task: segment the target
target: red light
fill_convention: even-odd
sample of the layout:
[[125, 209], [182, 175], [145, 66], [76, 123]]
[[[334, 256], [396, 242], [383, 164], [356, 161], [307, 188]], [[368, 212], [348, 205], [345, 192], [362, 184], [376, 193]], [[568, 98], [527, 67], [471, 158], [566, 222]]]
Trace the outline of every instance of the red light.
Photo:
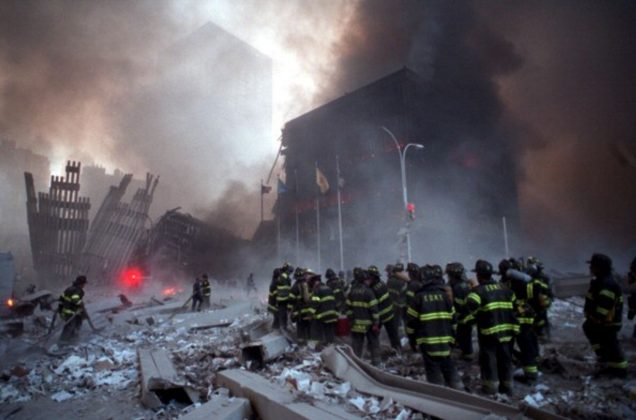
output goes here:
[[121, 280], [124, 285], [129, 288], [137, 288], [141, 286], [142, 278], [142, 272], [138, 268], [132, 267], [123, 271], [121, 275]]

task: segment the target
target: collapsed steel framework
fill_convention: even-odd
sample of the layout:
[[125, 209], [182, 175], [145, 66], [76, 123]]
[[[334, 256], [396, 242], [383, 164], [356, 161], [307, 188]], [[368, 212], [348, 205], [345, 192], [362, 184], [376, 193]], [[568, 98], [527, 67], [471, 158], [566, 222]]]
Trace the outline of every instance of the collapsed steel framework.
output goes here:
[[30, 172], [25, 172], [25, 179], [27, 195], [27, 217], [33, 261], [37, 273], [48, 281], [60, 281], [69, 277], [75, 270], [79, 263], [81, 252], [86, 242], [89, 223], [88, 213], [90, 209], [90, 198], [79, 196], [79, 183], [81, 163], [68, 161], [65, 170], [65, 177], [52, 176], [48, 193], [41, 192], [36, 195], [33, 176]]
[[145, 188], [139, 188], [130, 203], [123, 203], [122, 200], [132, 179], [132, 174], [125, 175], [118, 186], [112, 186], [101, 205], [89, 229], [89, 221], [90, 199], [79, 195], [81, 163], [69, 161], [66, 166], [66, 173], [64, 177], [52, 176], [48, 193], [41, 192], [36, 195], [32, 173], [25, 172], [25, 179], [27, 195], [27, 216], [34, 267], [40, 278], [47, 283], [60, 283], [79, 273], [87, 275], [98, 283], [109, 283], [123, 270], [138, 243], [146, 232], [145, 223], [149, 220], [148, 213], [159, 178], [147, 173]]

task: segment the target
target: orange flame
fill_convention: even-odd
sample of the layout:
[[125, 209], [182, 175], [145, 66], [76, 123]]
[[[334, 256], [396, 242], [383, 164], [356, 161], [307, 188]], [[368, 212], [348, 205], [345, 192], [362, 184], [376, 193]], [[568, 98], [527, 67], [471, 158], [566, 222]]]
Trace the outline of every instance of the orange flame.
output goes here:
[[6, 303], [8, 307], [13, 307], [15, 303], [15, 302], [12, 298], [8, 298], [10, 299], [7, 299]]

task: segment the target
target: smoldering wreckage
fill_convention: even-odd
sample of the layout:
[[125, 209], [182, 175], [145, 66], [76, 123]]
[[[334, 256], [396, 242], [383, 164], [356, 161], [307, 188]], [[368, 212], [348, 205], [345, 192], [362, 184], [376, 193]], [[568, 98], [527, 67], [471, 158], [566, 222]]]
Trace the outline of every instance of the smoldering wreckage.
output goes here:
[[[66, 178], [53, 178], [48, 193], [35, 194], [32, 179], [26, 174], [29, 225], [35, 265], [53, 279], [50, 290], [30, 290], [23, 297], [11, 299], [12, 309], [2, 320], [0, 410], [3, 418], [182, 418], [186, 419], [297, 418], [389, 418], [408, 419], [431, 418], [633, 418], [636, 414], [636, 381], [595, 377], [595, 356], [579, 329], [589, 277], [554, 273], [554, 300], [548, 313], [553, 326], [550, 340], [541, 346], [540, 373], [537, 382], [516, 384], [513, 394], [486, 396], [479, 391], [480, 373], [477, 362], [457, 359], [457, 368], [463, 386], [458, 390], [427, 383], [421, 354], [409, 352], [406, 341], [398, 354], [389, 345], [388, 337], [381, 335], [381, 363], [374, 366], [352, 352], [347, 334], [338, 334], [333, 345], [324, 346], [303, 342], [287, 328], [273, 329], [268, 307], [266, 282], [257, 282], [256, 297], [249, 288], [212, 280], [212, 305], [203, 311], [191, 312], [189, 287], [172, 287], [126, 296], [105, 284], [91, 283], [91, 278], [105, 278], [126, 272], [124, 280], [135, 286], [144, 273], [127, 268], [150, 254], [158, 266], [173, 258], [188, 258], [203, 224], [177, 210], [168, 211], [147, 235], [144, 224], [158, 179], [148, 175], [145, 189], [138, 190], [130, 204], [120, 202], [131, 177], [125, 176], [119, 186], [112, 186], [91, 224], [87, 218], [88, 200], [79, 196], [79, 163], [68, 162]], [[79, 266], [89, 275], [84, 304], [88, 322], [70, 344], [56, 342], [65, 322], [54, 323], [57, 291]], [[623, 329], [621, 340], [627, 359], [633, 362], [636, 348]]]

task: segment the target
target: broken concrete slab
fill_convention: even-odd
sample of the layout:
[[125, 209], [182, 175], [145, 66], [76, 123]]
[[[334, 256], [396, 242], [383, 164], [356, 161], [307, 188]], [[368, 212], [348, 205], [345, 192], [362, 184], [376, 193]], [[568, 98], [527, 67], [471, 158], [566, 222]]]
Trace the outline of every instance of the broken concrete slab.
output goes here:
[[362, 393], [391, 399], [417, 411], [442, 419], [480, 419], [490, 415], [494, 415], [509, 418], [528, 416], [532, 418], [560, 418], [544, 411], [523, 411], [514, 407], [474, 395], [444, 387], [414, 380], [391, 374], [371, 366], [357, 358], [348, 346], [335, 347], [331, 346], [323, 350], [321, 357], [327, 368], [339, 378], [350, 382], [355, 389]]
[[178, 418], [182, 420], [206, 420], [210, 419], [221, 420], [242, 420], [252, 418], [252, 410], [249, 400], [242, 398], [228, 398], [227, 396], [213, 395], [210, 401], [200, 406], [184, 416]]
[[138, 349], [137, 353], [139, 358], [141, 386], [141, 399], [143, 404], [149, 408], [158, 408], [172, 400], [174, 400], [180, 403], [191, 404], [196, 400], [178, 376], [170, 359], [167, 351], [162, 349]]
[[198, 330], [219, 327], [228, 326], [237, 318], [253, 313], [253, 304], [249, 302], [236, 302], [231, 305], [222, 309], [215, 310], [207, 312], [203, 312], [185, 313], [177, 315], [173, 318], [172, 322], [176, 327], [185, 328], [189, 330]]
[[241, 338], [244, 342], [248, 342], [255, 341], [259, 339], [270, 332], [271, 328], [271, 322], [268, 318], [263, 320], [259, 320], [256, 322], [247, 326], [241, 330]]
[[283, 354], [289, 346], [289, 342], [287, 338], [276, 331], [268, 334], [262, 337], [258, 340], [241, 345], [241, 353], [240, 360], [243, 365], [260, 369], [264, 368], [265, 363], [274, 359]]
[[296, 402], [296, 397], [291, 391], [275, 385], [263, 377], [254, 373], [237, 369], [220, 371], [216, 377], [216, 385], [228, 388], [234, 396], [249, 399], [257, 416], [264, 420], [278, 420], [286, 418], [316, 420], [333, 419], [357, 419], [362, 418], [343, 409], [343, 408], [326, 404], [319, 401], [308, 403]]

